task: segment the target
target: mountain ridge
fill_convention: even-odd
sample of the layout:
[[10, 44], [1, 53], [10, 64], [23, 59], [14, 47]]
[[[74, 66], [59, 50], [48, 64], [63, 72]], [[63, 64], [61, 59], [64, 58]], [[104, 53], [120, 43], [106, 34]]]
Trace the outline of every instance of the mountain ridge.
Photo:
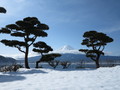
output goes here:
[[16, 60], [10, 57], [5, 57], [1, 55], [0, 56], [0, 66], [7, 65], [15, 64], [16, 62]]
[[[72, 47], [68, 45], [66, 45], [61, 48], [57, 50], [50, 52], [51, 53], [59, 53], [63, 56], [55, 58], [55, 60], [64, 61], [78, 62], [81, 60], [88, 60], [93, 61], [91, 59], [86, 57], [85, 54], [82, 53], [77, 50], [76, 50]], [[102, 56], [101, 55], [100, 60], [120, 60], [120, 56]], [[41, 57], [39, 54], [38, 56], [30, 57], [29, 58], [29, 62], [34, 62], [40, 59]], [[24, 57], [23, 59], [21, 58], [20, 60], [24, 60]]]

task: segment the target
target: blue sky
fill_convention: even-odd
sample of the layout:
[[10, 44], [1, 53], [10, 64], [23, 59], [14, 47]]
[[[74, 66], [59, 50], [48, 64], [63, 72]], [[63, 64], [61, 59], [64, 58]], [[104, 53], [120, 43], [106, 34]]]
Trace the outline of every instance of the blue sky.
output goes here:
[[[48, 33], [48, 37], [42, 38], [38, 38], [37, 41], [41, 40], [44, 41], [54, 49], [57, 49], [65, 45], [69, 45], [77, 49], [85, 48], [85, 46], [82, 46], [81, 43], [83, 39], [82, 35], [87, 31], [94, 30], [102, 32], [106, 34], [114, 39], [114, 43], [110, 43], [106, 46], [105, 51], [107, 55], [111, 55], [120, 56], [120, 50], [118, 49], [120, 46], [120, 0], [10, 0], [0, 0], [0, 6], [4, 7], [8, 10], [6, 14], [0, 14], [0, 27], [4, 27], [5, 25], [15, 23], [15, 21], [20, 20], [24, 18], [29, 16], [33, 17], [34, 16], [38, 18], [41, 22], [46, 24], [51, 28], [46, 32]], [[14, 49], [10, 47], [7, 47], [0, 43], [0, 50], [1, 50], [0, 54], [3, 55], [11, 55], [22, 54], [16, 49]], [[2, 39], [6, 37], [10, 39], [13, 39], [8, 35], [1, 35], [1, 39]]]

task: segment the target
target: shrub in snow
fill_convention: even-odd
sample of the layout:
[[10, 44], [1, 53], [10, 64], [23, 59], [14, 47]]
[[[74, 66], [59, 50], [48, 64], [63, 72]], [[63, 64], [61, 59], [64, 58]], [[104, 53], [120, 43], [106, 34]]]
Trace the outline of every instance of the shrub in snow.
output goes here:
[[4, 66], [0, 68], [0, 72], [7, 72], [10, 71], [8, 72], [14, 71], [15, 72], [20, 68], [23, 66], [19, 65], [15, 64], [17, 65], [5, 66]]
[[79, 65], [75, 68], [85, 68], [85, 62], [86, 61], [82, 60], [77, 64]]
[[59, 64], [63, 66], [63, 69], [68, 68], [71, 64], [72, 63], [67, 61], [63, 61]]
[[48, 62], [49, 65], [55, 69], [59, 64], [60, 61], [55, 61], [57, 60]]

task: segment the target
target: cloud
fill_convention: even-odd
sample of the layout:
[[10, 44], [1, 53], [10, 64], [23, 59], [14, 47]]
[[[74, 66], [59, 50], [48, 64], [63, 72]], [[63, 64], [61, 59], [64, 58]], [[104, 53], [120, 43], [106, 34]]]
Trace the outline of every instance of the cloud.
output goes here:
[[113, 26], [110, 26], [106, 28], [101, 29], [100, 31], [110, 33], [112, 33], [116, 31], [120, 31], [120, 25], [114, 25], [113, 23]]
[[[2, 56], [11, 57], [17, 59], [24, 58], [25, 54], [21, 53], [17, 54], [5, 54]], [[32, 52], [30, 52], [28, 56], [31, 57], [38, 56], [39, 54]]]

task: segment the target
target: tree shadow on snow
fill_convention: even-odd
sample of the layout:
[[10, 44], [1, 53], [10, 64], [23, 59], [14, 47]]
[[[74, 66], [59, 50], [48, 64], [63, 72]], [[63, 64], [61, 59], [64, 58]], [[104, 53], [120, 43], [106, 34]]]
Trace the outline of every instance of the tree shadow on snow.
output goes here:
[[49, 69], [59, 71], [90, 71], [97, 70], [97, 68], [78, 68], [70, 67], [63, 69], [62, 67], [58, 67], [54, 69], [55, 68], [49, 67], [44, 67], [44, 69]]
[[43, 74], [48, 73], [48, 72], [43, 71], [39, 69], [27, 69], [29, 70], [22, 71], [18, 71], [16, 72], [18, 73], [14, 72], [10, 74], [32, 74], [43, 73], [41, 74], [45, 73]]
[[21, 80], [24, 80], [26, 78], [24, 76], [12, 75], [8, 75], [10, 74], [6, 75], [0, 75], [0, 83], [9, 82]]
[[77, 69], [69, 68], [63, 69], [57, 68], [53, 70], [62, 71], [92, 71], [97, 69], [95, 68], [83, 68]]
[[0, 83], [9, 82], [16, 81], [20, 80], [18, 81], [22, 80], [27, 79], [23, 76], [20, 75], [31, 74], [43, 73], [41, 74], [46, 73], [48, 72], [45, 72], [39, 69], [23, 69], [25, 70], [21, 70], [16, 72], [11, 72], [3, 73], [3, 75], [0, 75]]

